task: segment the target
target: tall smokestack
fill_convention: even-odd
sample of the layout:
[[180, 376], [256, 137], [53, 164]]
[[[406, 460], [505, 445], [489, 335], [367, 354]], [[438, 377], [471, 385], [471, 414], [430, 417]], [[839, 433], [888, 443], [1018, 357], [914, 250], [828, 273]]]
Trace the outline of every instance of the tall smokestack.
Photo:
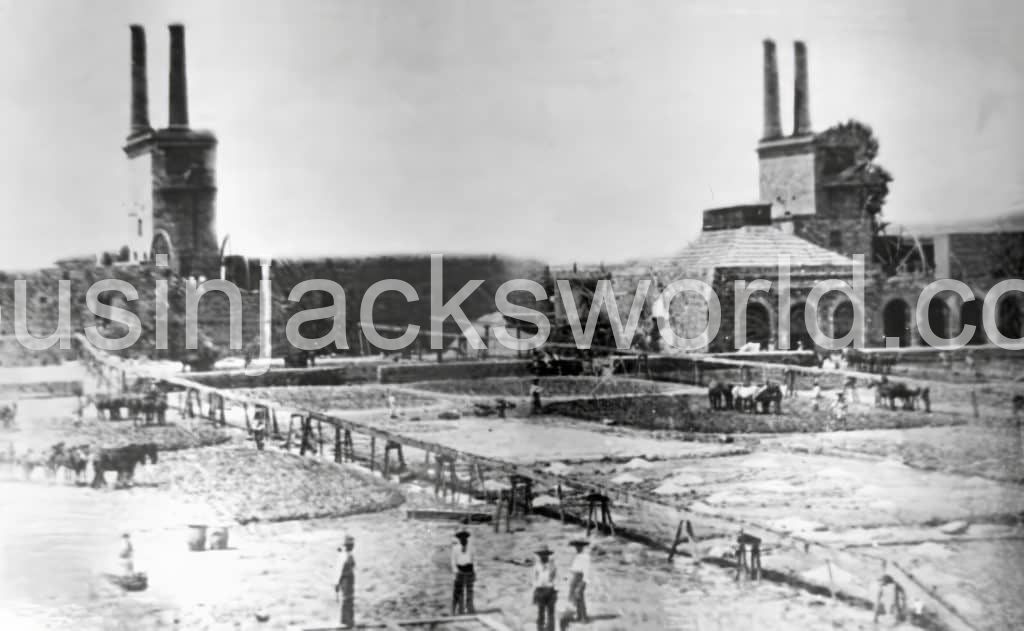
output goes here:
[[781, 137], [782, 133], [780, 114], [779, 85], [775, 42], [767, 39], [763, 41], [764, 49], [764, 139], [768, 140]]
[[807, 55], [805, 43], [798, 41], [794, 44], [795, 56], [795, 81], [794, 104], [794, 136], [800, 136], [812, 133], [811, 128], [809, 101]]
[[169, 127], [187, 129], [189, 125], [185, 53], [184, 28], [182, 24], [169, 25], [170, 37], [170, 64], [169, 87]]
[[145, 31], [141, 25], [131, 25], [131, 108], [130, 137], [147, 132], [150, 128], [148, 105], [148, 98]]

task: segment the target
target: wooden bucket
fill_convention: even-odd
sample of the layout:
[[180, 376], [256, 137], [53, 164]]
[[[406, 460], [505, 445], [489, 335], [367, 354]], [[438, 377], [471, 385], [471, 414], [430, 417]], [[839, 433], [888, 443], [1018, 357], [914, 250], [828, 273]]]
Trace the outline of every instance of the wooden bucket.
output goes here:
[[205, 525], [189, 525], [189, 530], [188, 545], [190, 550], [195, 551], [200, 551], [205, 550], [207, 526]]

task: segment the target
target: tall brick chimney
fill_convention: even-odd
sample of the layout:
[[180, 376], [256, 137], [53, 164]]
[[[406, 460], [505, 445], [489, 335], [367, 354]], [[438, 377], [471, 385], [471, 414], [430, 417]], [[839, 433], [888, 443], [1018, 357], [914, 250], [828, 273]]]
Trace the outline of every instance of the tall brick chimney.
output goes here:
[[169, 25], [170, 37], [170, 64], [169, 87], [169, 128], [187, 129], [189, 124], [185, 52], [184, 27], [180, 24]]
[[810, 117], [808, 80], [807, 53], [805, 42], [798, 41], [794, 43], [795, 59], [795, 81], [794, 104], [794, 136], [808, 135], [812, 133]]
[[149, 119], [145, 32], [141, 25], [131, 25], [131, 116], [129, 138], [152, 130]]
[[780, 99], [775, 42], [767, 39], [763, 41], [764, 51], [764, 140], [769, 140], [781, 137], [782, 133], [780, 113]]

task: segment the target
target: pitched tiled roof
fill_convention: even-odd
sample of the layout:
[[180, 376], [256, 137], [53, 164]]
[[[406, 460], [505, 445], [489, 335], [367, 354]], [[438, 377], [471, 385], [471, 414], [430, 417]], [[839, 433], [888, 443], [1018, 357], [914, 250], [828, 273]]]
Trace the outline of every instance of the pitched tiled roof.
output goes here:
[[739, 267], [774, 267], [778, 265], [780, 255], [789, 255], [791, 266], [839, 266], [848, 268], [855, 263], [852, 259], [813, 244], [806, 240], [784, 232], [774, 226], [746, 226], [738, 229], [701, 232], [699, 237], [680, 252], [672, 261], [673, 266], [688, 270]]

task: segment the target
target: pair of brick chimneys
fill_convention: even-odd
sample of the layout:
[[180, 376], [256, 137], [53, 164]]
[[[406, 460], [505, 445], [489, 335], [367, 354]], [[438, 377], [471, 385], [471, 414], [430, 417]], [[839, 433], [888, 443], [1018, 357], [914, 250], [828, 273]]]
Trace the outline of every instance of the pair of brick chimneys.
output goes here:
[[[152, 131], [149, 119], [145, 31], [141, 25], [131, 25], [131, 112], [130, 137], [147, 133]], [[184, 27], [179, 24], [169, 25], [170, 39], [169, 106], [169, 129], [188, 129], [189, 125], [185, 54]]]
[[[780, 113], [780, 99], [776, 47], [774, 41], [765, 39], [763, 43], [764, 47], [764, 133], [763, 140], [779, 139], [783, 136]], [[805, 42], [798, 41], [794, 43], [795, 61], [794, 124], [793, 136], [804, 136], [812, 133], [810, 118], [807, 59], [807, 52]]]

